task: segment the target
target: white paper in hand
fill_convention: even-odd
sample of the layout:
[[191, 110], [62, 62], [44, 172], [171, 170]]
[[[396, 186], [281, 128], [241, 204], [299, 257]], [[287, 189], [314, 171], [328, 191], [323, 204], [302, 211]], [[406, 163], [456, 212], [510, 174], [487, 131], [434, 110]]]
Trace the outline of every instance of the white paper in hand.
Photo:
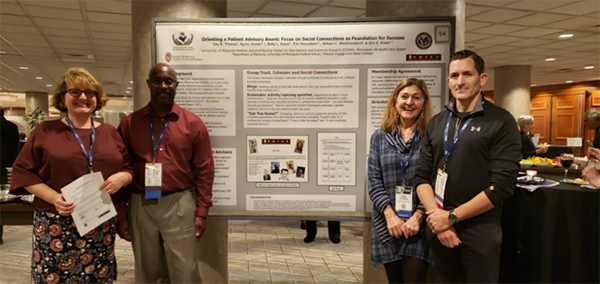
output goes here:
[[74, 202], [75, 208], [72, 214], [73, 219], [80, 235], [83, 236], [92, 230], [113, 217], [117, 214], [109, 193], [99, 189], [104, 180], [100, 171], [82, 176], [61, 189], [61, 190], [66, 201]]

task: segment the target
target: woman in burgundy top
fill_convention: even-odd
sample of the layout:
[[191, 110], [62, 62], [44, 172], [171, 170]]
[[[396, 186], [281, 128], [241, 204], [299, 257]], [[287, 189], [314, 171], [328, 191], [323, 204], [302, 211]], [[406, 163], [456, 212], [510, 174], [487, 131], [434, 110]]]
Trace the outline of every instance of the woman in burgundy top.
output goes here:
[[[61, 78], [51, 99], [53, 105], [59, 110], [68, 114], [60, 120], [46, 121], [37, 126], [21, 151], [14, 164], [10, 191], [15, 194], [24, 194], [31, 193], [35, 195], [33, 203], [35, 207], [33, 230], [32, 283], [111, 283], [116, 280], [117, 268], [114, 248], [117, 219], [126, 218], [125, 205], [126, 200], [125, 191], [118, 191], [132, 181], [131, 158], [117, 131], [112, 125], [92, 121], [91, 114], [105, 106], [107, 100], [98, 81], [87, 70], [80, 68], [71, 68]], [[118, 213], [117, 218], [113, 218], [81, 237], [78, 232], [71, 215], [76, 206], [71, 202], [66, 202], [60, 189], [91, 171], [101, 172], [105, 180], [99, 189], [109, 192]]]

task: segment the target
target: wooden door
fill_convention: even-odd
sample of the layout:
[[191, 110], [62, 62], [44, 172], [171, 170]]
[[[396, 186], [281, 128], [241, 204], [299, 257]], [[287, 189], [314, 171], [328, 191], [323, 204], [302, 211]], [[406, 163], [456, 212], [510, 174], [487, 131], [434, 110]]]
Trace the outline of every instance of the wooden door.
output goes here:
[[551, 96], [536, 96], [531, 98], [530, 105], [530, 113], [534, 118], [535, 127], [532, 132], [532, 134], [540, 133], [539, 143], [550, 143], [550, 134], [551, 112]]
[[566, 145], [567, 138], [572, 137], [577, 137], [579, 123], [579, 97], [578, 93], [573, 95], [554, 95], [552, 103], [552, 131], [550, 143], [556, 145]]
[[587, 153], [587, 149], [593, 142], [595, 134], [595, 130], [588, 130], [584, 123], [585, 118], [584, 115], [585, 111], [593, 108], [600, 109], [600, 91], [593, 91], [586, 99], [586, 106], [582, 113], [581, 122], [582, 128], [581, 126], [582, 135], [584, 142], [584, 152], [582, 153]]

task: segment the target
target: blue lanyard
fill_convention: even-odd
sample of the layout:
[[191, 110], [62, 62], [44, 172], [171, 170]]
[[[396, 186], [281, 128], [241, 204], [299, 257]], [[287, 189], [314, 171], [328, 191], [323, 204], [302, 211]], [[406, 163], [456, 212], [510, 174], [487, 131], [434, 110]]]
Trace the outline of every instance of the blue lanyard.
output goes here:
[[71, 128], [82, 150], [84, 156], [88, 161], [88, 165], [91, 171], [94, 171], [92, 170], [93, 162], [93, 146], [95, 139], [95, 131], [94, 122], [92, 118], [90, 116], [91, 124], [91, 136], [90, 138], [91, 140], [89, 152], [89, 156], [84, 146], [76, 128], [74, 126], [68, 115], [65, 117], [67, 122]]
[[[406, 185], [406, 174], [409, 167], [409, 163], [412, 155], [413, 145], [412, 143], [409, 152], [405, 155], [400, 152], [400, 149], [397, 153], [400, 163], [403, 181], [403, 185]], [[414, 138], [417, 131], [415, 130], [413, 134], [413, 138]], [[415, 141], [412, 142], [415, 143]]]
[[447, 123], [444, 132], [444, 171], [450, 155], [453, 151], [460, 137], [468, 125], [473, 119], [473, 117], [469, 118], [464, 124], [454, 139], [452, 144], [450, 146], [448, 142], [448, 138], [449, 126], [451, 121], [452, 113], [450, 113], [448, 117]]
[[[403, 181], [403, 185], [406, 185], [406, 174], [409, 166], [409, 162], [411, 157], [412, 151], [412, 146], [408, 154], [404, 155], [399, 151], [397, 154], [400, 161], [401, 168]], [[404, 159], [403, 160], [403, 155], [406, 158]]]
[[154, 130], [153, 123], [153, 119], [152, 115], [149, 116], [150, 120], [150, 128], [152, 141], [153, 151], [153, 155], [152, 160], [155, 164], [158, 148], [162, 140], [167, 128], [169, 123], [170, 117], [168, 114], [165, 119], [165, 123], [163, 128], [161, 131], [159, 138], [155, 142]]

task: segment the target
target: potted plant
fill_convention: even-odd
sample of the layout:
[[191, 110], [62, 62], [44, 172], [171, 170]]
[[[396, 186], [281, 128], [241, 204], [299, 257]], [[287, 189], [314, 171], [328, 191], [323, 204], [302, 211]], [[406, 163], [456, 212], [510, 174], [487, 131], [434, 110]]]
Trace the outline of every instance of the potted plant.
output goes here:
[[38, 107], [36, 107], [36, 109], [32, 111], [29, 109], [31, 111], [22, 118], [27, 122], [29, 127], [31, 131], [38, 125], [45, 120], [45, 113]]

